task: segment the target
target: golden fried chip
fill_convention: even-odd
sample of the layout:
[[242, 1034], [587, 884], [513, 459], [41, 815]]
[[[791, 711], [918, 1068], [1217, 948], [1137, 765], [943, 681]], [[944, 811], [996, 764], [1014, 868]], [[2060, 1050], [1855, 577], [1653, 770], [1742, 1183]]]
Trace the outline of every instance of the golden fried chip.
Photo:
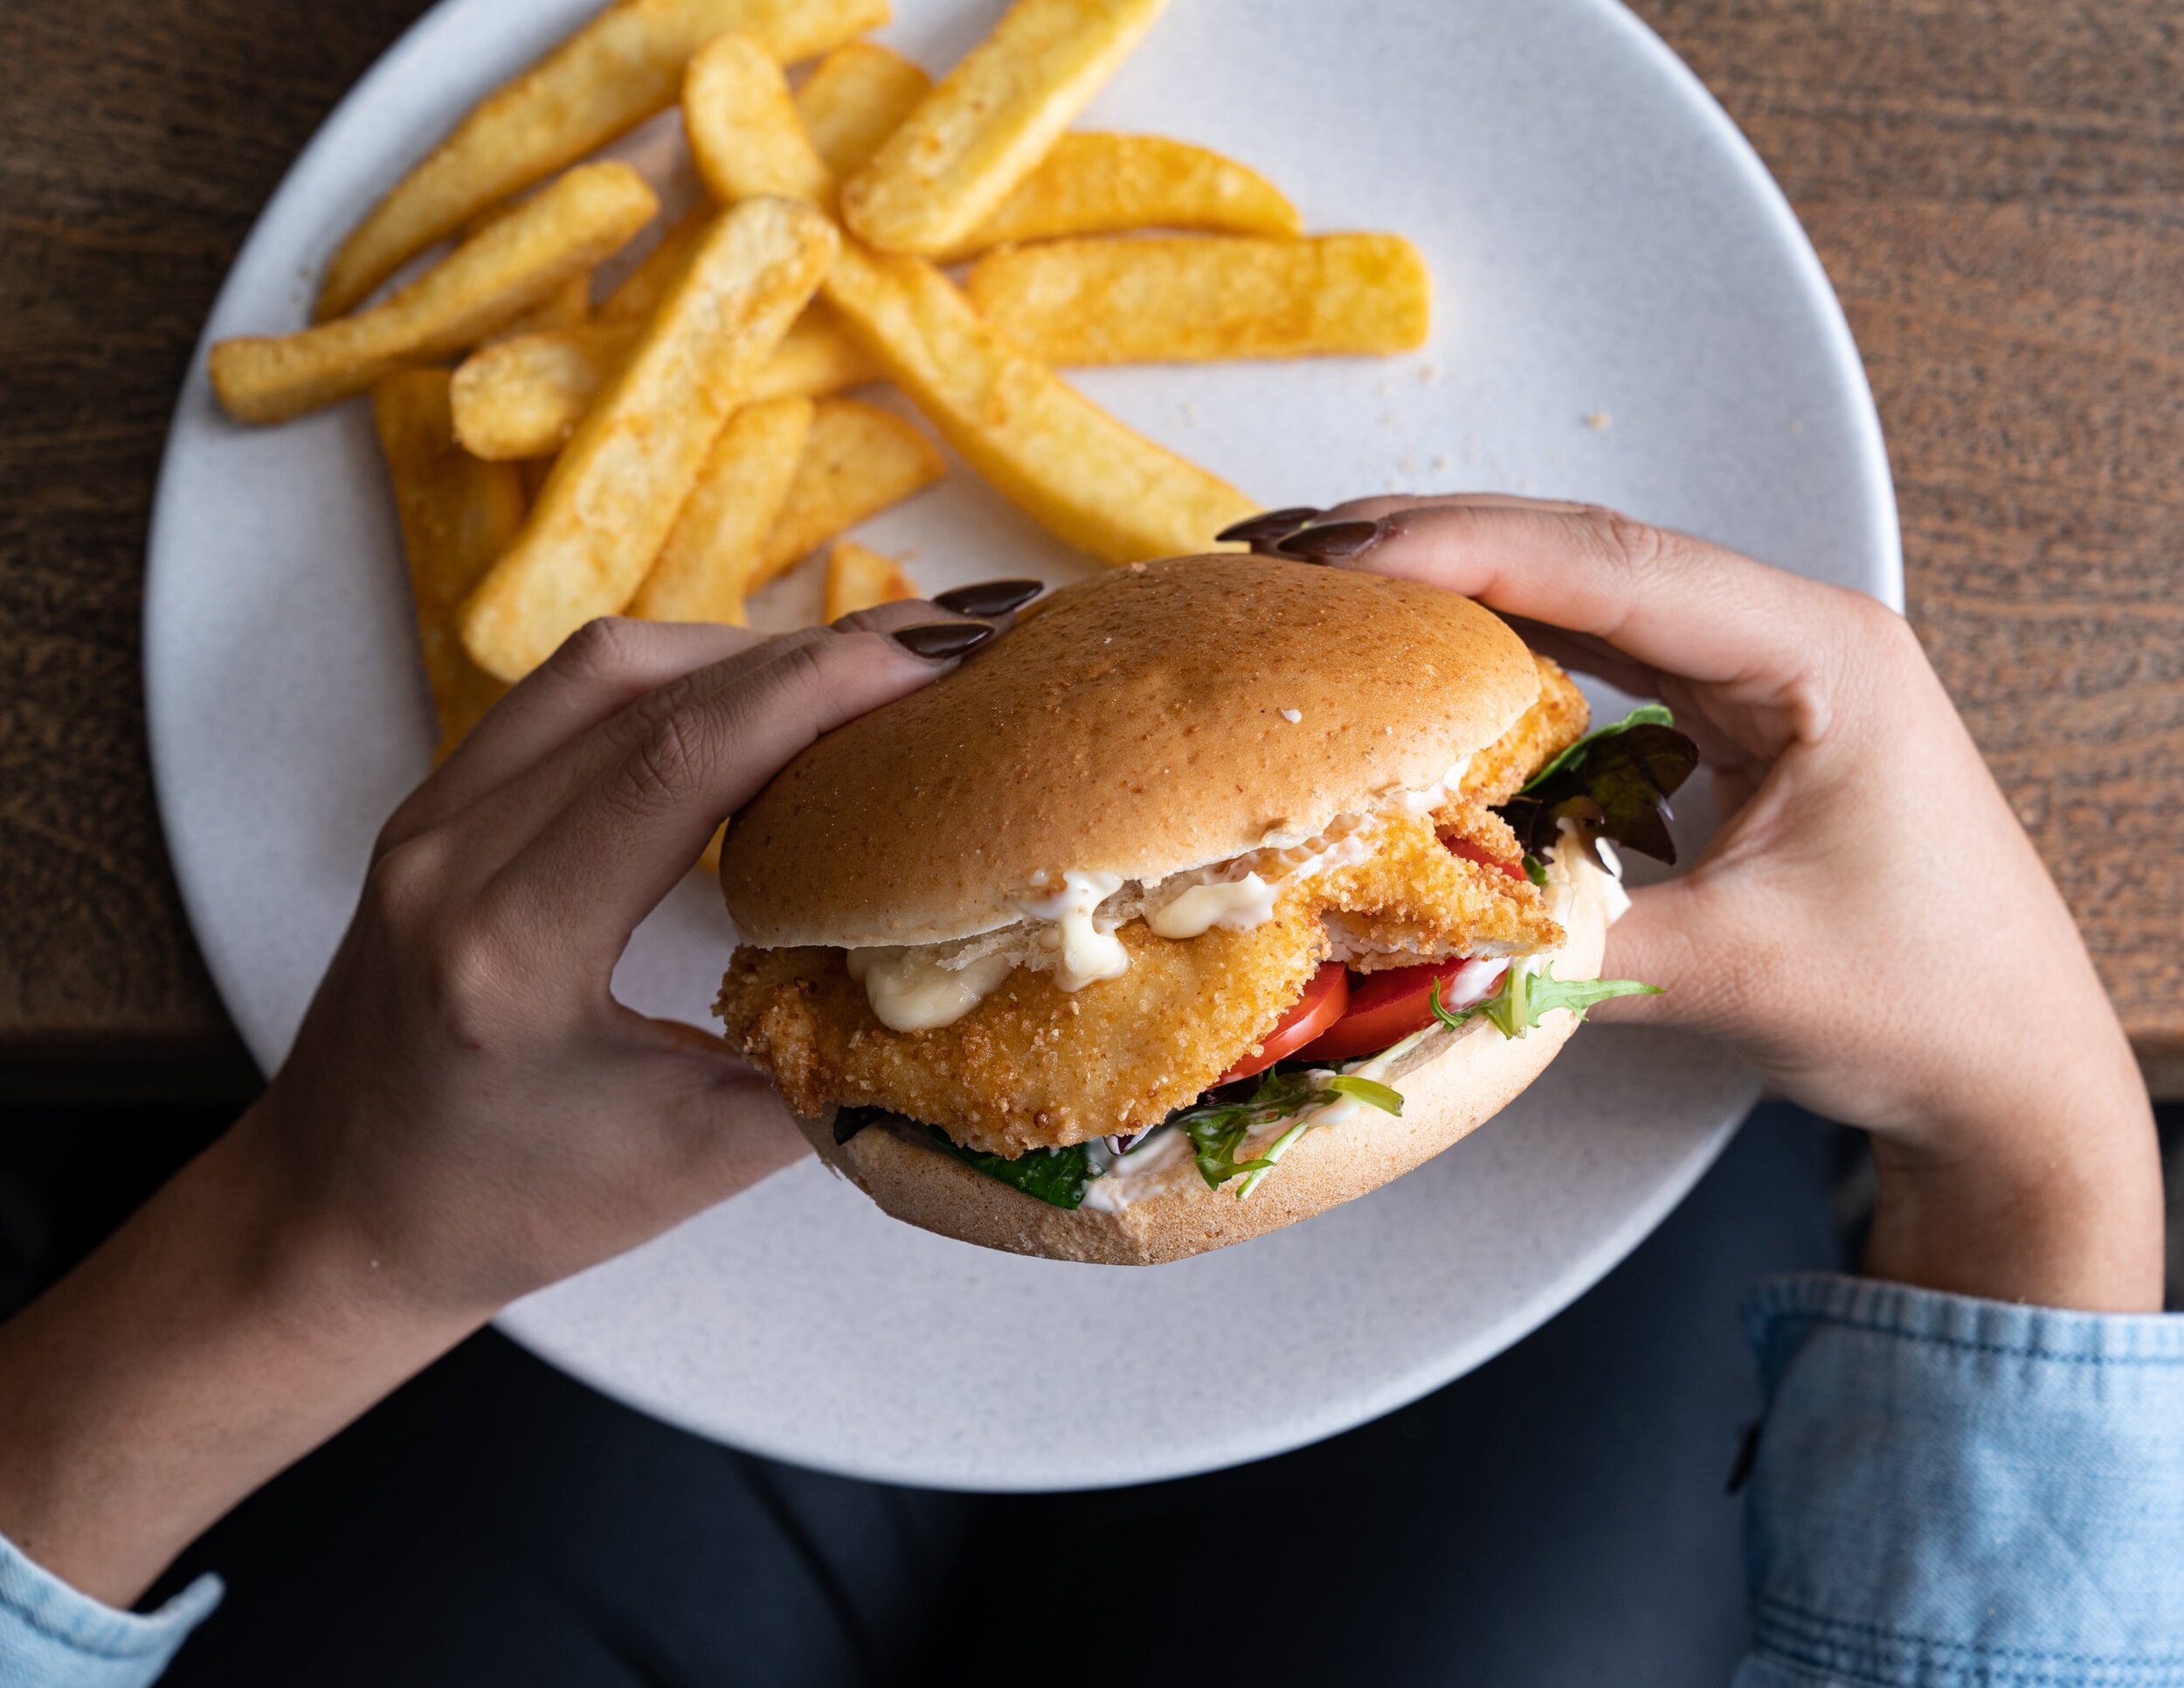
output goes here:
[[487, 339], [487, 344], [527, 334], [559, 332], [583, 328], [591, 318], [591, 273], [584, 272], [574, 274]]
[[809, 398], [791, 397], [749, 405], [729, 417], [660, 552], [629, 607], [631, 614], [648, 619], [745, 624], [744, 603], [764, 544], [796, 475], [812, 425], [814, 406]]
[[623, 609], [650, 571], [727, 418], [743, 403], [756, 374], [812, 294], [833, 259], [840, 240], [826, 218], [809, 205], [780, 199], [754, 199], [736, 207], [710, 227], [621, 370], [596, 401], [562, 453], [521, 534], [463, 608], [460, 623], [466, 644], [480, 666], [510, 681], [529, 673], [584, 620]]
[[344, 241], [328, 267], [314, 313], [321, 321], [347, 311], [409, 259], [460, 228], [473, 214], [531, 185], [675, 103], [688, 59], [706, 42], [730, 29], [750, 35], [784, 64], [823, 52], [887, 19], [887, 0], [617, 0], [520, 76], [480, 102], [436, 149], [395, 184]]
[[906, 577], [895, 559], [851, 540], [844, 539], [834, 543], [827, 560], [824, 605], [824, 616], [829, 623], [857, 612], [919, 597], [918, 590]]
[[692, 59], [685, 80], [682, 103], [685, 128], [695, 169], [713, 197], [726, 204], [757, 194], [776, 194], [825, 204], [831, 192], [833, 180], [805, 133], [778, 64], [750, 38], [733, 33], [717, 38]]
[[659, 241], [600, 303], [596, 314], [599, 322], [643, 322], [657, 308], [715, 211], [714, 206], [700, 203], [664, 231]]
[[1213, 535], [1260, 508], [1237, 489], [1128, 428], [1066, 384], [1045, 363], [994, 333], [946, 278], [923, 259], [878, 257], [847, 242], [827, 282], [826, 297], [879, 366], [913, 401], [950, 444], [999, 491], [1067, 543], [1115, 564], [1216, 549]]
[[231, 338], [213, 347], [210, 369], [215, 390], [230, 414], [249, 422], [278, 422], [364, 391], [396, 369], [435, 359], [478, 342], [625, 243], [657, 211], [657, 196], [627, 165], [609, 163], [578, 166], [472, 239], [408, 286], [360, 315], [284, 336]]
[[1296, 237], [1303, 225], [1297, 210], [1275, 185], [1257, 172], [1209, 149], [1159, 136], [1086, 132], [1062, 134], [1040, 165], [945, 259], [966, 258], [1005, 244], [1155, 228], [1171, 228], [1276, 237]]
[[1431, 280], [1415, 247], [1396, 235], [1359, 233], [1283, 239], [1225, 237], [1071, 239], [993, 252], [979, 260], [966, 280], [965, 292], [981, 315], [1010, 341], [1059, 365], [1384, 354], [1412, 349], [1426, 342], [1429, 324]]
[[821, 59], [795, 93], [794, 102], [816, 152], [837, 181], [847, 178], [862, 166], [931, 89], [931, 80], [917, 64], [878, 44], [860, 39], [844, 44]]
[[937, 253], [956, 248], [1039, 163], [1059, 135], [1142, 38], [1161, 11], [1165, 0], [1017, 0], [987, 38], [971, 51], [891, 134], [865, 166], [841, 186], [841, 211], [849, 231], [877, 248], [895, 253]]
[[455, 609], [491, 566], [521, 525], [526, 502], [515, 465], [483, 463], [461, 450], [453, 431], [447, 371], [426, 368], [387, 376], [371, 391], [374, 420], [396, 499], [427, 676], [441, 730], [437, 756], [445, 756], [507, 688], [471, 661], [454, 627]]
[[[467, 358], [455, 374], [453, 400], [458, 435], [473, 453], [492, 460], [529, 460], [553, 453], [563, 445], [642, 331], [643, 322], [598, 322], [581, 329], [513, 337], [482, 349]], [[818, 397], [874, 379], [877, 369], [831, 312], [815, 301], [791, 327], [751, 380], [745, 402], [789, 396]]]
[[946, 463], [937, 447], [917, 428], [881, 406], [854, 399], [831, 398], [819, 401], [795, 475], [763, 548], [753, 586], [772, 580], [831, 538], [941, 479]]

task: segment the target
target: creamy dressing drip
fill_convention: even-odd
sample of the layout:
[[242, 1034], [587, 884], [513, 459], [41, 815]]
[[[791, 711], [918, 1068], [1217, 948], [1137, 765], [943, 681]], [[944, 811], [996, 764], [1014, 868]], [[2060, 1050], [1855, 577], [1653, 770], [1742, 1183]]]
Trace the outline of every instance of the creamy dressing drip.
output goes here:
[[894, 1031], [935, 1029], [958, 1020], [999, 986], [1018, 965], [1050, 972], [1059, 987], [1070, 993], [1126, 972], [1130, 957], [1116, 930], [1129, 918], [1143, 917], [1155, 935], [1184, 941], [1215, 929], [1249, 931], [1273, 917], [1281, 892], [1296, 879], [1361, 863], [1372, 855], [1385, 813], [1424, 815], [1441, 807], [1459, 785], [1471, 761], [1467, 756], [1429, 787], [1376, 793], [1379, 806], [1372, 812], [1342, 814], [1309, 836], [1270, 831], [1259, 848], [1220, 863], [1178, 872], [1130, 895], [1120, 875], [1104, 872], [1067, 871], [1061, 889], [1014, 905], [1034, 930], [1028, 957], [974, 939], [934, 945], [874, 947], [847, 951], [851, 978], [864, 985], [876, 1016]]

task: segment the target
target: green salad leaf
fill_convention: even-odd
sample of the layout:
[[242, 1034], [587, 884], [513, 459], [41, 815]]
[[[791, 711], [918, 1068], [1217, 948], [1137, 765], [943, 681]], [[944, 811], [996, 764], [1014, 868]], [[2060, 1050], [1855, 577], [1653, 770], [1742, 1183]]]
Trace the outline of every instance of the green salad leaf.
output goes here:
[[1697, 765], [1697, 747], [1689, 737], [1674, 729], [1672, 714], [1662, 704], [1647, 704], [1633, 711], [1621, 721], [1587, 735], [1556, 758], [1497, 811], [1513, 829], [1528, 858], [1550, 854], [1559, 840], [1559, 821], [1570, 818], [1587, 823], [1587, 830], [1672, 864], [1676, 847], [1668, 827], [1670, 798]]
[[1582, 1019], [1589, 1007], [1602, 1000], [1627, 995], [1661, 993], [1662, 987], [1638, 981], [1616, 979], [1559, 980], [1553, 977], [1552, 963], [1536, 975], [1521, 964], [1509, 966], [1495, 993], [1476, 1004], [1450, 1011], [1441, 1002], [1439, 980], [1429, 990], [1429, 1005], [1438, 1022], [1452, 1029], [1461, 1029], [1474, 1017], [1486, 1017], [1507, 1039], [1524, 1036], [1553, 1009], [1568, 1008]]
[[1033, 1150], [1013, 1159], [965, 1148], [930, 1125], [927, 1129], [936, 1145], [977, 1170], [1060, 1208], [1075, 1211], [1081, 1204], [1094, 1176], [1086, 1145], [1060, 1149]]
[[1247, 1096], [1217, 1101], [1203, 1100], [1171, 1116], [1167, 1124], [1185, 1131], [1192, 1142], [1197, 1166], [1208, 1186], [1217, 1189], [1241, 1174], [1248, 1179], [1238, 1197], [1247, 1196], [1306, 1127], [1303, 1120], [1261, 1157], [1239, 1161], [1236, 1156], [1253, 1130], [1347, 1096], [1393, 1114], [1400, 1115], [1403, 1097], [1392, 1087], [1355, 1076], [1310, 1071], [1286, 1073], [1268, 1071]]

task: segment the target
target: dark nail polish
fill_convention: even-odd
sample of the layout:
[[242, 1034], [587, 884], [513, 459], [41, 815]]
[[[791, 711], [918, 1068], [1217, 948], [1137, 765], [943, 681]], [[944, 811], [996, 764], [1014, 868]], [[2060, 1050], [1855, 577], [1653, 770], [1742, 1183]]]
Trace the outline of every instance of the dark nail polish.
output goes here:
[[923, 624], [895, 631], [890, 637], [913, 654], [932, 661], [946, 661], [959, 657], [991, 640], [997, 630], [987, 622], [971, 621]]
[[1275, 548], [1275, 553], [1292, 559], [1311, 561], [1354, 557], [1372, 549], [1386, 536], [1387, 530], [1386, 522], [1357, 520], [1339, 522], [1306, 529], [1279, 542]]
[[933, 602], [957, 613], [976, 617], [996, 616], [1012, 612], [1033, 599], [1045, 590], [1044, 584], [1037, 580], [1013, 578], [971, 584], [936, 595]]
[[1217, 543], [1254, 543], [1278, 539], [1294, 532], [1322, 515], [1322, 510], [1309, 507], [1293, 507], [1260, 514], [1232, 524], [1214, 536]]

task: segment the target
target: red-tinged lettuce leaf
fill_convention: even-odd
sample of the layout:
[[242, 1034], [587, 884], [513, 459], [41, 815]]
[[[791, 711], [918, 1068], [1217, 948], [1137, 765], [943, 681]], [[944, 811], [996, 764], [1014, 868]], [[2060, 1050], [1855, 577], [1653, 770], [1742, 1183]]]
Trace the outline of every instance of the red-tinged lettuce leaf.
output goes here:
[[1669, 799], [1697, 767], [1697, 749], [1691, 738], [1675, 729], [1666, 708], [1648, 704], [1621, 722], [1589, 735], [1559, 756], [1498, 811], [1515, 831], [1524, 853], [1540, 857], [1557, 846], [1562, 819], [1580, 820], [1587, 839], [1599, 835], [1672, 865], [1676, 859]]

